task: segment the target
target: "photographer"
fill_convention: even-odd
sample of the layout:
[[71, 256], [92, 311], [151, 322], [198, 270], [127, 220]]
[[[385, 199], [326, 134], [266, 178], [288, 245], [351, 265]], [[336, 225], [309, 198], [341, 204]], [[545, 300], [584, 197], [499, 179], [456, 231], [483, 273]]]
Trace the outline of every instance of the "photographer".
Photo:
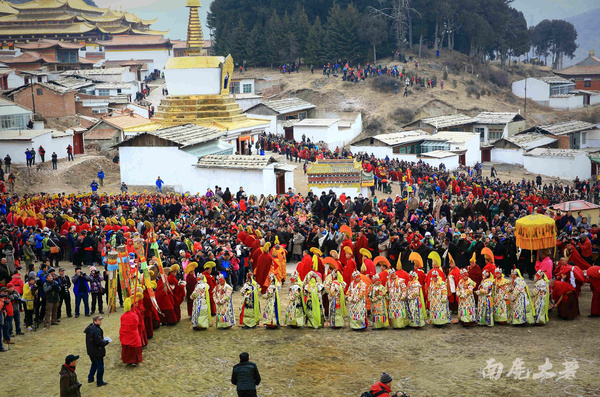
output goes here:
[[33, 325], [34, 307], [34, 303], [36, 299], [37, 291], [38, 287], [36, 283], [35, 277], [30, 276], [24, 286], [24, 290], [23, 297], [25, 308], [25, 317], [24, 322], [26, 327], [31, 331]]
[[75, 371], [77, 363], [79, 356], [72, 355], [68, 355], [65, 360], [65, 364], [63, 364], [59, 373], [60, 377], [60, 397], [81, 397], [80, 389], [82, 385], [78, 380]]
[[400, 392], [393, 393], [391, 392], [392, 382], [392, 376], [384, 372], [381, 376], [380, 381], [372, 385], [370, 391], [370, 396], [377, 397], [408, 397], [404, 392]]
[[[8, 289], [5, 287], [0, 287], [0, 326], [2, 337], [2, 341], [7, 344], [14, 344], [14, 342], [10, 340], [9, 328], [9, 324], [12, 320], [13, 312], [12, 304], [8, 296]], [[0, 351], [4, 351], [1, 342], [0, 344]]]
[[103, 277], [99, 271], [93, 265], [90, 269], [90, 273], [91, 280], [89, 284], [90, 286], [90, 292], [92, 296], [91, 311], [91, 315], [95, 314], [96, 304], [98, 307], [98, 312], [103, 315], [103, 302], [102, 297], [104, 292], [102, 284]]
[[54, 279], [54, 275], [52, 272], [47, 275], [43, 288], [46, 299], [46, 310], [44, 320], [44, 328], [48, 329], [50, 325], [58, 325], [57, 314], [58, 309], [59, 297], [60, 286], [57, 280]]
[[61, 319], [62, 306], [64, 302], [66, 309], [67, 317], [72, 317], [71, 302], [70, 291], [71, 283], [71, 279], [65, 275], [65, 268], [59, 268], [59, 275], [58, 279], [60, 286], [59, 301], [57, 319]]
[[16, 335], [23, 335], [21, 328], [20, 306], [21, 300], [21, 296], [12, 283], [8, 283], [6, 287], [7, 287], [8, 291], [8, 297], [12, 305], [13, 309], [13, 316], [12, 321], [9, 321], [8, 326], [8, 332], [10, 336], [13, 333], [12, 322], [13, 320], [16, 328], [14, 330]]
[[83, 300], [84, 305], [85, 315], [87, 317], [90, 317], [89, 310], [89, 302], [88, 298], [90, 290], [89, 288], [88, 281], [91, 281], [91, 277], [90, 277], [83, 273], [81, 267], [76, 267], [75, 274], [72, 278], [73, 286], [73, 291], [76, 299], [75, 308], [75, 318], [78, 318], [80, 314], [80, 305]]

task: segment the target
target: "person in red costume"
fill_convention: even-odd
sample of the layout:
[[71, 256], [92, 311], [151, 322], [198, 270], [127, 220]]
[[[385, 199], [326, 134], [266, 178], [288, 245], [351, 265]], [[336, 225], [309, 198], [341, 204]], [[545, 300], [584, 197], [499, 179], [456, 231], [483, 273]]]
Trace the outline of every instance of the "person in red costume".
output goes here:
[[345, 257], [345, 264], [343, 268], [343, 279], [346, 284], [345, 292], [347, 291], [352, 281], [352, 275], [356, 270], [356, 263], [354, 260], [354, 255], [351, 247], [346, 245], [343, 249], [343, 253], [344, 253], [343, 257]]
[[254, 271], [255, 277], [256, 282], [261, 286], [261, 293], [265, 295], [269, 282], [269, 274], [274, 268], [273, 257], [269, 253], [271, 243], [267, 242], [261, 250], [261, 252], [256, 259], [256, 263]]
[[206, 278], [206, 282], [209, 286], [209, 294], [211, 310], [211, 313], [213, 316], [216, 315], [216, 305], [214, 299], [214, 292], [217, 284], [214, 278], [211, 274], [212, 268], [216, 267], [216, 263], [212, 261], [207, 261], [204, 265], [204, 269], [203, 274]]
[[[474, 291], [478, 290], [482, 280], [483, 280], [482, 270], [476, 262], [476, 257], [475, 252], [470, 260], [470, 263], [467, 269], [469, 278], [476, 283]], [[478, 302], [478, 295], [474, 294], [476, 305]]]
[[198, 265], [198, 262], [190, 262], [183, 271], [186, 275], [186, 279], [185, 277], [186, 283], [185, 288], [186, 292], [187, 312], [190, 319], [192, 315], [193, 303], [194, 299], [191, 299], [191, 295], [196, 287], [197, 281], [196, 277], [194, 272]]
[[481, 254], [485, 257], [486, 263], [486, 264], [482, 270], [482, 271], [486, 271], [487, 270], [489, 274], [494, 274], [495, 272], [496, 267], [494, 261], [494, 257], [492, 251], [487, 247], [486, 247], [482, 249]]
[[145, 328], [144, 306], [142, 289], [138, 286], [138, 291], [136, 295], [136, 302], [135, 306], [132, 310], [138, 317], [138, 332], [139, 332], [142, 344], [142, 348], [148, 345], [148, 341], [147, 334]]
[[124, 312], [120, 318], [121, 326], [120, 324], [119, 336], [122, 348], [121, 358], [123, 363], [136, 366], [143, 361], [142, 353], [143, 351], [141, 339], [138, 328], [139, 326], [139, 319], [136, 313], [132, 311], [132, 299], [130, 297], [125, 299], [124, 306]]
[[592, 291], [591, 309], [591, 313], [588, 317], [600, 317], [600, 266], [592, 266], [587, 269], [587, 276], [590, 283], [590, 287]]
[[460, 279], [461, 279], [460, 270], [456, 265], [454, 260], [449, 253], [449, 267], [447, 271], [447, 275], [448, 283], [447, 282], [448, 290], [448, 295], [449, 307], [452, 313], [457, 313], [458, 309], [458, 301], [456, 293]]
[[[143, 294], [144, 316], [144, 325], [146, 333], [147, 339], [153, 338], [153, 329], [160, 327], [159, 316], [157, 311], [153, 304], [149, 293], [147, 288], [144, 288]], [[151, 282], [153, 288], [156, 288], [156, 283], [153, 279]]]
[[368, 250], [369, 248], [369, 243], [367, 238], [361, 230], [358, 235], [358, 238], [354, 246], [354, 248], [355, 260], [357, 264], [362, 264], [363, 262], [362, 258], [361, 249], [365, 249]]
[[162, 277], [161, 279], [160, 275], [156, 278], [157, 286], [155, 294], [156, 298], [160, 311], [159, 315], [160, 321], [163, 325], [175, 325], [177, 322], [177, 318], [174, 310], [174, 306], [173, 297], [167, 286], [163, 282]]
[[301, 281], [303, 281], [306, 276], [312, 269], [312, 258], [307, 250], [303, 250], [303, 256], [302, 261], [298, 263], [297, 268], [299, 279]]
[[179, 270], [180, 268], [178, 264], [174, 264], [169, 268], [165, 268], [165, 273], [167, 273], [167, 281], [169, 284], [169, 288], [172, 293], [175, 313], [177, 321], [180, 321], [181, 317], [181, 307], [180, 307], [183, 302], [185, 295], [185, 290], [183, 285], [177, 279], [175, 275]]
[[552, 293], [551, 296], [554, 303], [551, 308], [557, 308], [559, 318], [566, 320], [574, 320], [580, 313], [578, 299], [575, 289], [570, 283], [562, 281], [552, 280], [550, 283]]

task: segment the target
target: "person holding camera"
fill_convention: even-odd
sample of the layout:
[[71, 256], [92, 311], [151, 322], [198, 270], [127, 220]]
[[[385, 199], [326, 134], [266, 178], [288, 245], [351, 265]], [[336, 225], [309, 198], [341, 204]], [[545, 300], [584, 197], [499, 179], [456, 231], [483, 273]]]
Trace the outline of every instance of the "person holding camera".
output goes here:
[[76, 267], [75, 274], [72, 278], [73, 286], [73, 291], [76, 299], [75, 308], [75, 318], [78, 318], [80, 314], [80, 305], [83, 300], [84, 305], [85, 315], [87, 317], [90, 317], [89, 310], [89, 302], [88, 298], [90, 290], [88, 283], [92, 278], [83, 273], [81, 267]]
[[103, 302], [102, 298], [104, 293], [102, 283], [103, 279], [104, 279], [100, 271], [95, 268], [93, 265], [90, 269], [90, 273], [91, 280], [89, 284], [90, 286], [90, 292], [92, 296], [91, 311], [92, 316], [95, 312], [97, 304], [98, 307], [98, 312], [103, 315]]
[[60, 320], [61, 316], [63, 302], [66, 308], [67, 317], [72, 317], [71, 303], [70, 290], [71, 284], [71, 280], [65, 273], [65, 268], [59, 268], [59, 273], [58, 280], [60, 285], [59, 298], [59, 302], [57, 315], [57, 319]]
[[80, 389], [82, 385], [78, 380], [75, 371], [77, 363], [79, 356], [73, 355], [68, 355], [65, 360], [65, 364], [63, 364], [59, 373], [60, 377], [60, 397], [81, 397]]
[[52, 272], [47, 275], [43, 288], [46, 299], [46, 309], [44, 319], [44, 329], [49, 329], [49, 325], [58, 325], [57, 313], [58, 309], [59, 297], [60, 286], [57, 280], [54, 279], [54, 273]]
[[405, 393], [400, 391], [393, 394], [391, 390], [393, 380], [391, 376], [385, 372], [381, 374], [380, 381], [372, 385], [370, 391], [362, 394], [362, 396], [377, 397], [410, 397]]
[[104, 358], [106, 354], [106, 350], [105, 347], [111, 342], [110, 338], [105, 338], [101, 327], [103, 318], [102, 316], [98, 315], [93, 317], [93, 322], [87, 326], [84, 332], [86, 335], [86, 349], [92, 363], [88, 377], [88, 383], [93, 383], [96, 376], [97, 387], [106, 386], [108, 382], [104, 382], [103, 378], [104, 372]]

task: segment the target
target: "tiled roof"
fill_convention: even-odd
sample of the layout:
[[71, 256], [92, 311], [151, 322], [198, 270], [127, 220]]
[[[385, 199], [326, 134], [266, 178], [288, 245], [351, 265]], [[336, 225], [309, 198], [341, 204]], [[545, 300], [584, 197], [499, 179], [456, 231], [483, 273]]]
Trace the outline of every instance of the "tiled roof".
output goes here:
[[120, 35], [118, 36], [113, 36], [111, 40], [105, 41], [98, 41], [97, 43], [105, 47], [118, 46], [138, 46], [153, 45], [170, 44], [170, 40], [156, 35]]
[[571, 67], [559, 70], [555, 70], [554, 73], [560, 76], [566, 77], [581, 76], [600, 76], [600, 65], [583, 65], [581, 66], [571, 66]]
[[436, 150], [434, 151], [423, 153], [422, 152], [421, 157], [427, 157], [440, 159], [445, 158], [456, 156], [459, 155], [455, 153], [450, 151], [440, 150]]
[[0, 140], [6, 140], [29, 141], [39, 136], [44, 135], [48, 133], [53, 133], [58, 131], [47, 129], [43, 129], [41, 130], [0, 130]]
[[574, 84], [569, 80], [565, 79], [559, 76], [544, 76], [540, 77], [537, 77], [537, 79], [549, 84]]
[[572, 158], [577, 156], [581, 154], [585, 154], [585, 151], [580, 150], [566, 149], [557, 149], [541, 148], [537, 148], [523, 154], [527, 156], [548, 157], [565, 157]]
[[340, 121], [338, 120], [340, 119], [312, 119], [306, 118], [302, 120], [295, 124], [296, 126], [313, 127], [328, 127]]
[[590, 202], [583, 200], [577, 200], [573, 201], [564, 202], [557, 204], [551, 206], [550, 208], [557, 210], [566, 211], [578, 211], [585, 210], [596, 209], [600, 208], [600, 206]]
[[21, 35], [44, 34], [55, 34], [59, 32], [62, 34], [80, 34], [89, 32], [97, 28], [96, 26], [86, 23], [74, 23], [66, 26], [54, 25], [24, 26], [4, 26], [0, 27], [0, 35], [17, 36]]
[[474, 117], [477, 119], [477, 123], [484, 124], [507, 124], [513, 121], [525, 120], [524, 118], [515, 112], [511, 113], [505, 112], [483, 112]]
[[53, 84], [57, 84], [64, 87], [73, 89], [77, 90], [81, 88], [88, 87], [94, 85], [93, 82], [83, 78], [72, 77], [66, 76], [62, 76], [52, 81]]
[[374, 135], [373, 138], [387, 145], [391, 146], [395, 146], [408, 143], [415, 142], [425, 139], [429, 134], [423, 130], [417, 129], [418, 130], [403, 131], [399, 131], [392, 133]]
[[0, 1], [0, 14], [15, 14], [19, 12], [10, 5], [12, 4], [6, 1]]
[[506, 142], [507, 141], [525, 150], [529, 150], [543, 146], [553, 143], [557, 141], [557, 139], [537, 133], [526, 133], [506, 138]]
[[170, 141], [177, 144], [182, 148], [214, 140], [224, 136], [227, 132], [214, 128], [201, 126], [193, 124], [187, 124], [183, 125], [160, 129], [152, 131], [146, 131], [144, 134], [152, 135], [162, 139]]
[[47, 49], [53, 47], [59, 47], [63, 49], [80, 49], [84, 47], [84, 45], [64, 42], [57, 40], [41, 39], [36, 42], [24, 44], [18, 44], [14, 46], [26, 50], [32, 50]]
[[544, 125], [536, 126], [528, 131], [536, 130], [548, 133], [554, 135], [564, 135], [577, 132], [588, 130], [595, 128], [595, 124], [587, 122], [575, 120], [571, 120], [569, 121]]
[[469, 141], [475, 137], [479, 137], [479, 134], [466, 132], [442, 131], [435, 134], [426, 137], [426, 141], [439, 141], [453, 143], [463, 143]]
[[252, 155], [251, 156], [245, 155], [208, 155], [202, 157], [198, 160], [197, 167], [204, 168], [226, 168], [235, 169], [258, 170], [262, 170], [271, 164], [277, 162], [274, 158], [266, 156]]
[[461, 125], [470, 124], [477, 122], [477, 119], [461, 114], [457, 114], [455, 115], [449, 115], [433, 117], [425, 118], [420, 120], [420, 122], [434, 126], [439, 129], [440, 128], [444, 128]]
[[137, 114], [133, 113], [124, 115], [112, 113], [114, 114], [111, 116], [106, 116], [102, 118], [102, 120], [119, 128], [124, 129], [128, 128], [142, 125], [147, 124], [150, 120]]
[[298, 111], [312, 109], [317, 107], [310, 103], [299, 98], [285, 98], [285, 99], [265, 101], [247, 110], [248, 113], [252, 108], [259, 106], [264, 106], [279, 114], [284, 114]]

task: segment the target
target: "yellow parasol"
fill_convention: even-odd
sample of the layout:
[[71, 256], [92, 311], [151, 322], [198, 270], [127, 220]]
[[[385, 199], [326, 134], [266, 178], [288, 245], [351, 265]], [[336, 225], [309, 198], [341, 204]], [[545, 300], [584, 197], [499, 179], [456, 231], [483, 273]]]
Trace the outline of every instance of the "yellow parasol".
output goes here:
[[517, 220], [515, 233], [516, 237], [516, 244], [520, 249], [535, 250], [555, 247], [557, 235], [556, 226], [554, 219], [544, 215], [535, 214], [524, 217]]

